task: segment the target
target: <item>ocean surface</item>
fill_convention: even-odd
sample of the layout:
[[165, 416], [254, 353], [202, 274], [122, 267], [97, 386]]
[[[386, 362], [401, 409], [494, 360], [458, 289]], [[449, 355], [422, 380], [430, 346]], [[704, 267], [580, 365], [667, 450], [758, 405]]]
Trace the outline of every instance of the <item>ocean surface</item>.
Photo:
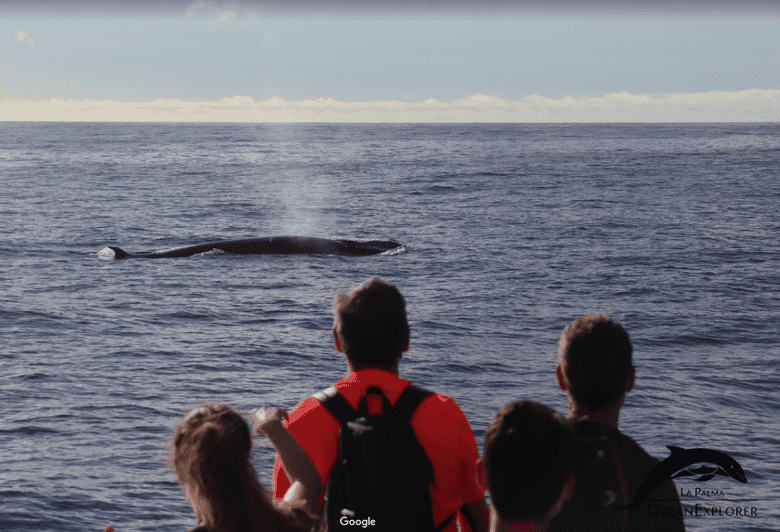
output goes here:
[[[394, 282], [406, 297], [413, 340], [399, 371], [417, 384], [453, 396], [470, 421], [480, 446], [487, 424], [500, 406], [513, 399], [535, 399], [566, 413], [569, 406], [554, 377], [558, 336], [566, 323], [586, 313], [608, 313], [626, 326], [634, 345], [637, 382], [622, 411], [619, 427], [661, 460], [670, 454], [666, 446], [717, 448], [735, 458], [747, 473], [747, 485], [723, 476], [702, 484], [686, 478], [676, 480], [685, 508], [719, 508], [684, 517], [688, 531], [769, 531], [780, 526], [780, 124], [580, 125], [314, 125], [0, 123], [0, 530], [80, 532], [115, 524], [118, 531], [184, 532], [196, 519], [166, 462], [166, 444], [177, 421], [187, 410], [208, 401], [234, 405], [245, 414], [262, 405], [289, 406], [345, 375], [345, 361], [332, 345], [332, 300], [372, 275]], [[212, 253], [185, 258], [102, 260], [97, 253], [110, 244], [131, 252], [272, 234], [393, 240], [404, 244], [403, 252], [367, 257], [323, 256], [240, 256]], [[268, 486], [274, 449], [257, 439], [254, 461]]]

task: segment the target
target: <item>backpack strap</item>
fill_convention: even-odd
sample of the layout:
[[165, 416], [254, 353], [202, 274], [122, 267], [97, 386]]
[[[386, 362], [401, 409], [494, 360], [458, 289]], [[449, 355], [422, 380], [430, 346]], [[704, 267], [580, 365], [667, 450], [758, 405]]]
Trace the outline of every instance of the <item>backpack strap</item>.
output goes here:
[[442, 523], [439, 526], [435, 527], [434, 532], [440, 532], [444, 530], [452, 521], [457, 513], [457, 512], [452, 514]]
[[[434, 393], [410, 384], [401, 394], [393, 407], [393, 411], [399, 419], [409, 423], [414, 413], [423, 400]], [[434, 529], [434, 532], [440, 532], [447, 528], [456, 516], [457, 512], [455, 512]], [[435, 479], [431, 475], [431, 480], [435, 486]]]
[[408, 423], [410, 420], [416, 409], [423, 400], [432, 394], [432, 392], [410, 385], [402, 393], [393, 407], [393, 412], [401, 419]]
[[461, 513], [468, 523], [469, 527], [472, 532], [477, 532], [479, 529], [477, 523], [476, 518], [468, 505], [465, 503], [461, 506], [460, 511]]
[[338, 390], [334, 386], [314, 394], [314, 398], [321, 402], [337, 420], [341, 426], [342, 425], [357, 418], [358, 414]]
[[[314, 398], [321, 402], [342, 425], [357, 418], [358, 414], [338, 390], [334, 387], [330, 387], [313, 395]], [[410, 385], [404, 390], [394, 406], [393, 411], [399, 418], [408, 423], [420, 403], [427, 397], [432, 394], [432, 392]]]

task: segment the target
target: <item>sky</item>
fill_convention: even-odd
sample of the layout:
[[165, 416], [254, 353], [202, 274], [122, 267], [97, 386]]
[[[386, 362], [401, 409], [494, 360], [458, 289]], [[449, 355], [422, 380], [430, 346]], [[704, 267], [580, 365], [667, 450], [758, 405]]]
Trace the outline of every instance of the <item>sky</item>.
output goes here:
[[165, 0], [125, 2], [0, 1], [0, 121], [353, 122], [780, 122], [780, 0], [568, 1], [377, 0], [368, 3], [349, 0], [310, 0], [222, 2]]

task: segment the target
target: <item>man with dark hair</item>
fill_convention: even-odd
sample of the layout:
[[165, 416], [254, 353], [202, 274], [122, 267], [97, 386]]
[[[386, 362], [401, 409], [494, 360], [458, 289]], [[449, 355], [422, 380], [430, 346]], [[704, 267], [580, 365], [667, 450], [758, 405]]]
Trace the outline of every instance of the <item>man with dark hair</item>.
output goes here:
[[400, 358], [400, 354], [407, 351], [410, 335], [410, 330], [407, 322], [404, 298], [392, 284], [376, 279], [370, 279], [351, 292], [339, 294], [334, 304], [335, 314], [333, 333], [337, 351], [345, 353], [349, 370], [355, 370], [369, 368], [377, 368], [397, 372], [397, 364]]
[[550, 407], [530, 401], [516, 401], [502, 407], [488, 426], [484, 441], [484, 480], [490, 494], [490, 532], [545, 532], [551, 520], [571, 498], [575, 487], [575, 465], [580, 457], [580, 444], [563, 418]]
[[[393, 284], [371, 278], [353, 290], [336, 298], [333, 334], [336, 349], [345, 354], [348, 375], [322, 394], [302, 400], [290, 413], [287, 428], [313, 462], [319, 474], [322, 486], [318, 508], [322, 508], [323, 496], [328, 488], [328, 481], [341, 449], [339, 431], [347, 425], [360, 425], [355, 423], [342, 423], [329, 405], [332, 396], [341, 397], [348, 403], [346, 410], [359, 411], [377, 409], [381, 416], [387, 403], [394, 413], [411, 402], [418, 406], [407, 409], [411, 414], [405, 427], [410, 425], [417, 442], [424, 452], [423, 460], [430, 462], [431, 482], [425, 493], [429, 495], [433, 528], [448, 532], [465, 527], [467, 518], [481, 532], [487, 530], [487, 510], [484, 500], [484, 490], [477, 478], [478, 449], [470, 425], [455, 401], [446, 396], [415, 389], [408, 380], [398, 378], [398, 367], [402, 354], [409, 349], [410, 332], [406, 317], [404, 298]], [[290, 485], [277, 457], [274, 469], [274, 497], [282, 498]], [[349, 524], [349, 512], [343, 511], [343, 519]], [[419, 403], [406, 400], [415, 394]], [[381, 529], [382, 523], [377, 522], [372, 528]], [[406, 496], [411, 499], [412, 486], [405, 487], [410, 489]]]
[[635, 441], [618, 430], [619, 415], [626, 394], [633, 389], [635, 382], [635, 370], [632, 360], [632, 346], [627, 333], [621, 325], [606, 315], [584, 316], [570, 323], [564, 328], [559, 341], [559, 360], [556, 371], [559, 386], [569, 397], [569, 418], [577, 434], [589, 440], [594, 449], [594, 459], [587, 463], [582, 464], [577, 476], [578, 482], [573, 499], [551, 523], [549, 528], [550, 532], [569, 531], [665, 531], [673, 532], [684, 531], [684, 524], [678, 496], [672, 480], [662, 483], [637, 510], [617, 509], [629, 504], [641, 483], [659, 462], [640, 447]]

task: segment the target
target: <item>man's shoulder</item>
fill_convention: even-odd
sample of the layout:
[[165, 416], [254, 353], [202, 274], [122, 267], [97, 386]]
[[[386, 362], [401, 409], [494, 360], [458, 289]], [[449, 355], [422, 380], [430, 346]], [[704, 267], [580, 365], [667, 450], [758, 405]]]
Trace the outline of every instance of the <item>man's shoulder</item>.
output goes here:
[[432, 409], [462, 415], [462, 411], [456, 401], [452, 397], [442, 394], [434, 392], [430, 392], [430, 395], [425, 400], [425, 408]]
[[[648, 498], [640, 503], [639, 511], [629, 511], [628, 516], [629, 530], [647, 530], [684, 531], [684, 524], [679, 499], [674, 482], [669, 478], [659, 485], [649, 494]], [[616, 430], [618, 435], [613, 439], [626, 481], [630, 500], [637, 495], [640, 486], [661, 461], [657, 458], [651, 455], [632, 438]], [[654, 515], [649, 509], [651, 504], [655, 505], [657, 510]]]
[[[577, 485], [574, 498], [552, 522], [549, 528], [550, 532], [581, 530], [582, 523], [591, 523], [594, 530], [612, 530], [647, 531], [661, 530], [675, 532], [685, 530], [681, 516], [668, 513], [654, 516], [647, 512], [649, 502], [645, 501], [639, 511], [617, 510], [616, 506], [629, 503], [646, 477], [660, 461], [652, 456], [631, 437], [608, 425], [599, 425], [602, 429], [601, 436], [588, 449], [592, 459], [585, 462], [588, 466], [578, 472]], [[675, 503], [676, 496], [673, 482], [667, 481], [662, 484], [655, 493], [656, 497], [669, 500], [671, 507], [678, 508], [680, 503]]]
[[625, 467], [629, 468], [637, 473], [647, 474], [659, 464], [660, 460], [651, 455], [637, 442], [631, 437], [623, 433], [617, 429], [611, 429], [608, 436], [615, 446], [616, 453]]
[[432, 410], [447, 413], [457, 413], [462, 415], [460, 408], [455, 400], [449, 396], [435, 391], [425, 386], [406, 380], [402, 380], [402, 393], [410, 393], [422, 397], [419, 407], [425, 410]]
[[615, 428], [610, 427], [608, 433], [609, 438], [621, 449], [627, 452], [646, 456], [652, 459], [652, 456], [644, 450], [640, 444], [630, 436]]
[[[407, 380], [396, 377], [392, 379], [383, 378], [376, 382], [357, 381], [346, 377], [336, 382], [332, 387], [320, 391], [326, 396], [336, 389], [355, 409], [361, 396], [368, 384], [375, 384], [382, 387], [392, 404], [396, 404], [401, 395], [410, 388], [420, 390], [424, 396], [415, 411], [415, 416], [423, 416], [427, 418], [437, 417], [443, 420], [455, 418], [466, 418], [456, 401], [451, 397], [414, 384]], [[323, 416], [327, 416], [328, 410], [317, 397], [319, 392], [302, 399], [290, 410], [288, 424], [313, 422]]]
[[466, 439], [474, 440], [473, 431], [468, 419], [456, 401], [451, 396], [431, 391], [419, 404], [411, 419], [412, 425], [418, 433], [420, 438], [420, 431], [439, 437], [456, 437], [451, 443], [459, 442], [458, 446]]

